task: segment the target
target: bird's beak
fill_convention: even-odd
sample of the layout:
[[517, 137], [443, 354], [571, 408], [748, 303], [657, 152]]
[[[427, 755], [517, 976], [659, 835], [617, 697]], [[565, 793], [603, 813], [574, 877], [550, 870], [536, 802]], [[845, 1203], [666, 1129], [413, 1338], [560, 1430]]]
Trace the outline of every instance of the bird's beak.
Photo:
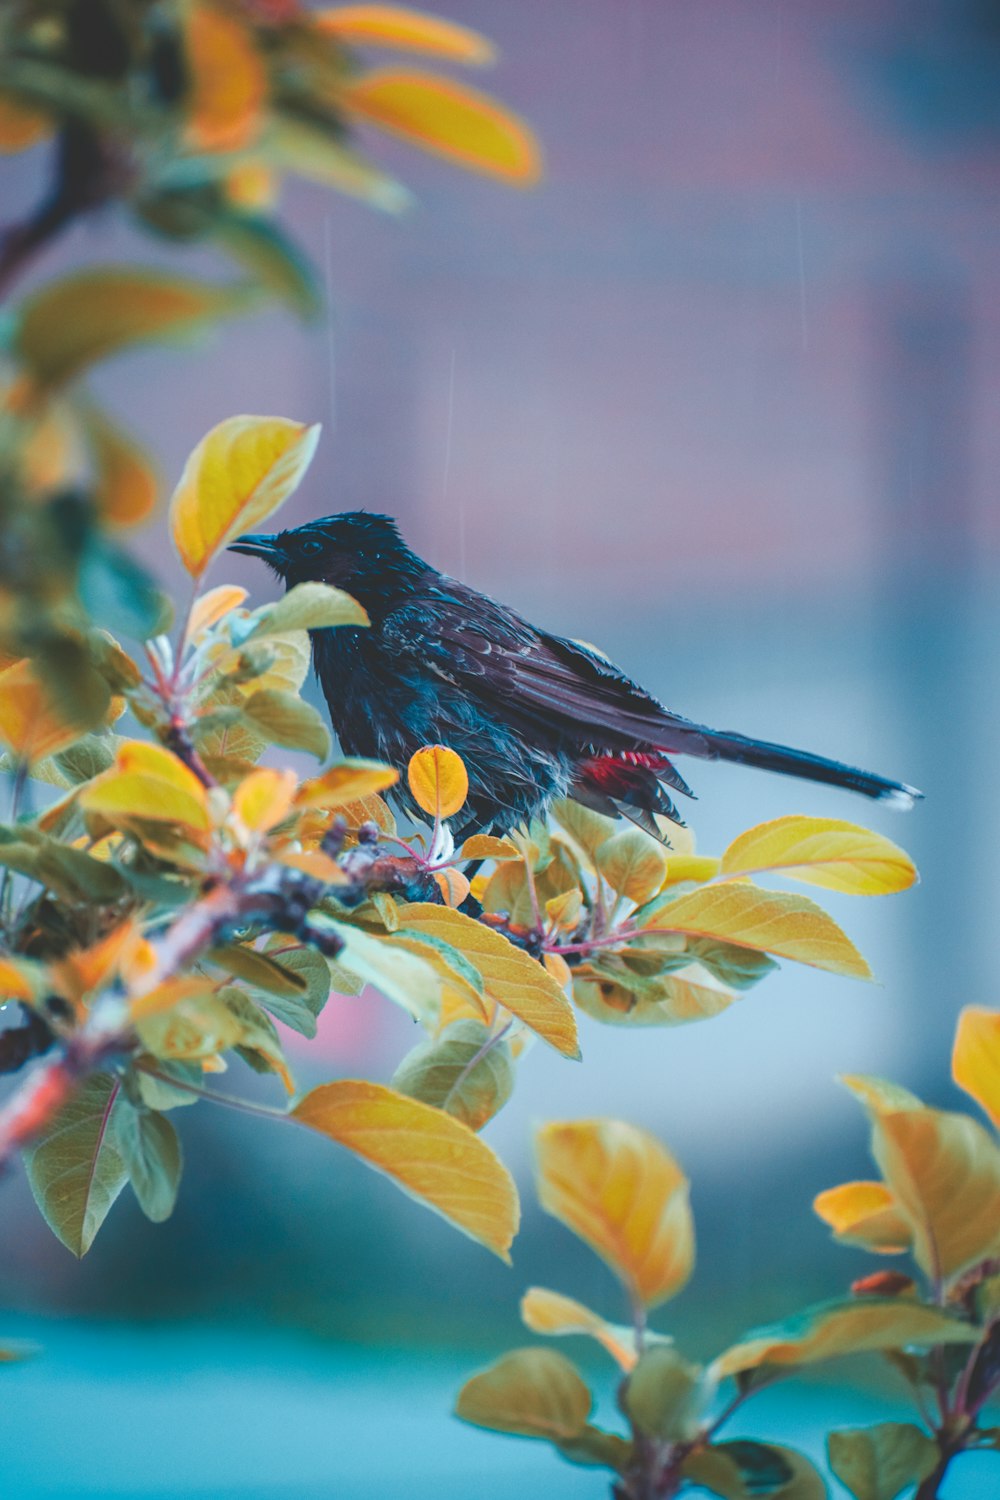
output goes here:
[[272, 534], [246, 534], [228, 546], [227, 550], [260, 558], [274, 566], [279, 566], [283, 555], [277, 544], [277, 536]]

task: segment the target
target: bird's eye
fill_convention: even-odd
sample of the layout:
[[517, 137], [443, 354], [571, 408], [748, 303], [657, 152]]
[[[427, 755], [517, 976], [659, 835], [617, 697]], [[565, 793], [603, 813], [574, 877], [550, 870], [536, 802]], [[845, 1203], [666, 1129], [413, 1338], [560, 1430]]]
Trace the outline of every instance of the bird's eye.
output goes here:
[[303, 555], [315, 555], [323, 550], [323, 543], [318, 539], [305, 539], [300, 544], [300, 553]]

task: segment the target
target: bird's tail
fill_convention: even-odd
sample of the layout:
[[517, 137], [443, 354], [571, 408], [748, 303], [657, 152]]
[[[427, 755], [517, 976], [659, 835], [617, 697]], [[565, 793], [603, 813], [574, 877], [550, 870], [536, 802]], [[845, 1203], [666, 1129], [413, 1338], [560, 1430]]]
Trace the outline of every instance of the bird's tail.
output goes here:
[[696, 747], [694, 743], [673, 746], [704, 759], [720, 759], [847, 789], [902, 809], [909, 809], [924, 795], [914, 787], [811, 753], [772, 743], [752, 739], [743, 735], [698, 727], [697, 734], [700, 744]]

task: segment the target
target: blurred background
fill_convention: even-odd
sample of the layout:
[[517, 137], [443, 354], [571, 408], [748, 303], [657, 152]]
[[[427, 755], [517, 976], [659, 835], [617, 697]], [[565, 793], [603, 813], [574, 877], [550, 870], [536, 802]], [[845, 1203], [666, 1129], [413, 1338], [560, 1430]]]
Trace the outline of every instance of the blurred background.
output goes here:
[[[287, 190], [285, 215], [327, 280], [329, 323], [303, 328], [278, 311], [232, 326], [200, 351], [133, 353], [99, 372], [97, 391], [157, 454], [168, 493], [190, 448], [215, 421], [241, 410], [325, 423], [320, 452], [285, 524], [357, 506], [393, 512], [416, 551], [561, 633], [594, 641], [676, 710], [699, 720], [813, 749], [920, 785], [928, 799], [908, 816], [760, 773], [696, 764], [684, 767], [700, 798], [688, 814], [705, 853], [765, 818], [800, 811], [868, 821], [914, 853], [924, 876], [917, 891], [880, 902], [823, 897], [877, 971], [871, 987], [787, 965], [723, 1016], [690, 1028], [636, 1032], [584, 1023], [581, 1067], [536, 1047], [523, 1061], [517, 1095], [486, 1135], [519, 1176], [526, 1213], [511, 1272], [325, 1142], [202, 1106], [176, 1116], [188, 1155], [176, 1216], [154, 1228], [124, 1195], [88, 1259], [78, 1265], [45, 1229], [20, 1175], [4, 1184], [5, 1332], [38, 1336], [46, 1354], [4, 1378], [18, 1494], [422, 1495], [601, 1494], [603, 1483], [524, 1445], [464, 1432], [446, 1416], [452, 1392], [470, 1369], [521, 1339], [515, 1305], [527, 1284], [554, 1285], [619, 1318], [612, 1277], [534, 1206], [530, 1180], [531, 1126], [543, 1117], [621, 1114], [661, 1134], [692, 1177], [700, 1263], [691, 1287], [655, 1321], [704, 1357], [745, 1327], [839, 1292], [868, 1262], [832, 1245], [808, 1204], [821, 1187], [868, 1172], [864, 1121], [835, 1074], [888, 1072], [936, 1104], [958, 1104], [947, 1074], [951, 1031], [962, 1004], [996, 1004], [997, 797], [1000, 317], [1000, 4], [988, 0], [582, 0], [455, 0], [439, 9], [496, 39], [503, 57], [490, 87], [537, 128], [547, 157], [543, 186], [522, 195], [377, 139], [372, 155], [415, 190], [417, 207], [394, 219], [303, 184]], [[318, 1044], [292, 1046], [302, 1084], [345, 1074], [386, 1079], [415, 1036], [396, 1009], [371, 996], [329, 1003]], [[210, 254], [162, 249], [113, 218], [75, 230], [36, 267], [39, 278], [91, 259], [139, 259], [219, 272]], [[4, 218], [15, 219], [40, 193], [42, 152], [4, 162]], [[745, 1428], [800, 1442], [806, 1392]], [[161, 514], [137, 543], [160, 578], [179, 583]], [[269, 598], [273, 583], [258, 564], [234, 557], [223, 575]], [[841, 1396], [831, 1421], [864, 1420], [857, 1397]]]

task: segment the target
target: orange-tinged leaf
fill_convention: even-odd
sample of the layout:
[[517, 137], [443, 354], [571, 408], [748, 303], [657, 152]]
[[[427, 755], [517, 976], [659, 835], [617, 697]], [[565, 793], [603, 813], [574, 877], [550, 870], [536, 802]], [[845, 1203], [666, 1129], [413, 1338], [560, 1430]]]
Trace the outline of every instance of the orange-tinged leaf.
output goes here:
[[102, 814], [110, 823], [144, 821], [180, 824], [187, 832], [196, 835], [207, 833], [212, 825], [205, 803], [170, 782], [146, 773], [110, 771], [98, 777], [79, 790], [79, 805], [88, 811]]
[[398, 781], [398, 771], [377, 762], [354, 758], [344, 760], [329, 768], [325, 773], [300, 784], [295, 800], [297, 807], [334, 809], [344, 807], [363, 798], [387, 789]]
[[522, 858], [521, 851], [508, 840], [489, 835], [471, 835], [463, 844], [460, 853], [460, 858], [470, 860], [494, 860], [499, 861], [518, 860]]
[[461, 756], [441, 744], [422, 747], [410, 759], [407, 770], [407, 778], [410, 791], [420, 809], [437, 821], [446, 820], [459, 811], [466, 801], [469, 787], [467, 772]]
[[242, 821], [246, 828], [256, 832], [266, 832], [284, 820], [291, 810], [298, 779], [292, 770], [281, 771], [271, 768], [260, 768], [247, 775], [234, 791], [232, 805], [234, 814]]
[[676, 1295], [686, 1283], [694, 1265], [694, 1231], [688, 1197], [688, 1182], [677, 1163], [655, 1138], [629, 1123], [608, 1119], [545, 1123], [537, 1133], [538, 1190], [541, 1206], [585, 1241], [612, 1268], [636, 1302], [652, 1307]]
[[836, 1186], [821, 1193], [814, 1200], [813, 1207], [816, 1214], [830, 1226], [838, 1240], [884, 1254], [903, 1253], [912, 1243], [912, 1232], [906, 1218], [900, 1213], [888, 1188], [881, 1182], [855, 1181]]
[[84, 727], [70, 723], [58, 712], [49, 692], [33, 670], [30, 661], [22, 659], [0, 671], [0, 743], [6, 746], [16, 760], [33, 764], [73, 744], [84, 732]]
[[260, 131], [267, 94], [267, 76], [264, 61], [254, 42], [252, 33], [236, 18], [208, 5], [194, 4], [188, 15], [186, 42], [187, 61], [190, 72], [190, 95], [188, 103], [186, 135], [194, 149], [206, 152], [236, 151], [250, 145]]
[[132, 526], [146, 519], [155, 507], [158, 491], [157, 475], [147, 455], [134, 440], [93, 406], [80, 407], [82, 422], [96, 471], [96, 496], [99, 513], [105, 523], [112, 526]]
[[1000, 1012], [981, 1007], [970, 1006], [962, 1010], [957, 1028], [952, 1059], [952, 1074], [954, 1081], [980, 1105], [996, 1126], [1000, 1129]]
[[13, 353], [29, 369], [37, 385], [52, 388], [76, 377], [88, 366], [123, 349], [155, 339], [188, 335], [224, 314], [234, 312], [248, 304], [246, 288], [218, 287], [163, 272], [120, 267], [75, 272], [34, 292], [20, 305], [13, 341]]
[[121, 743], [116, 750], [115, 765], [120, 772], [139, 772], [167, 782], [195, 799], [207, 807], [207, 789], [196, 775], [174, 752], [151, 742], [136, 740], [128, 740]]
[[729, 876], [773, 870], [813, 884], [851, 894], [878, 895], [902, 891], [913, 885], [917, 878], [916, 866], [907, 854], [889, 840], [858, 825], [840, 820], [795, 815], [779, 818], [746, 831], [730, 844], [721, 858], [721, 874]]
[[198, 975], [187, 975], [168, 979], [157, 985], [144, 989], [132, 998], [129, 1009], [130, 1017], [134, 1021], [164, 1014], [185, 1001], [214, 1000], [217, 982]]
[[475, 65], [489, 64], [495, 57], [495, 49], [489, 40], [465, 26], [403, 6], [374, 4], [361, 4], [332, 8], [318, 12], [311, 18], [319, 30], [350, 46], [378, 46], [435, 56], [456, 62]]
[[42, 112], [23, 104], [8, 93], [0, 93], [0, 154], [19, 152], [49, 137], [53, 132], [52, 120]]
[[90, 947], [72, 950], [51, 967], [61, 994], [78, 1002], [88, 993], [109, 980], [119, 969], [127, 952], [140, 940], [135, 925], [130, 919], [119, 925]]
[[247, 589], [232, 585], [220, 585], [208, 591], [197, 599], [190, 614], [187, 631], [187, 640], [195, 641], [234, 609], [239, 607], [247, 597]]
[[874, 1118], [872, 1147], [876, 1162], [897, 1205], [914, 1230], [914, 1258], [930, 1278], [948, 1280], [980, 1261], [1000, 1252], [1000, 1146], [982, 1125], [965, 1115], [924, 1108], [892, 1112], [878, 1112]]
[[170, 522], [174, 541], [186, 569], [198, 578], [220, 550], [242, 532], [252, 529], [280, 506], [296, 488], [313, 457], [320, 433], [319, 425], [307, 426], [282, 418], [239, 416], [220, 422], [200, 442], [189, 457], [170, 506]]
[[31, 980], [29, 972], [15, 961], [0, 956], [0, 1000], [21, 1000], [29, 1003], [34, 999], [35, 987]]
[[563, 1294], [540, 1287], [530, 1287], [522, 1297], [520, 1308], [522, 1321], [531, 1331], [548, 1336], [583, 1334], [592, 1337], [607, 1350], [624, 1371], [632, 1370], [637, 1360], [634, 1333], [632, 1329], [611, 1324], [583, 1304]]
[[566, 989], [572, 982], [572, 971], [564, 958], [560, 954], [552, 952], [546, 952], [543, 956], [545, 968], [562, 989]]
[[846, 1303], [832, 1303], [812, 1308], [779, 1323], [755, 1330], [712, 1362], [708, 1375], [719, 1379], [764, 1365], [795, 1366], [870, 1350], [917, 1345], [927, 1347], [943, 1344], [972, 1344], [982, 1335], [973, 1325], [951, 1312], [907, 1299], [880, 1299], [872, 1297]]
[[351, 81], [341, 92], [341, 103], [348, 112], [414, 144], [473, 170], [520, 186], [534, 185], [542, 174], [538, 144], [526, 124], [485, 95], [437, 75], [401, 70], [382, 70], [366, 73]]
[[804, 896], [761, 889], [748, 882], [710, 885], [680, 897], [656, 914], [652, 924], [659, 930], [688, 933], [696, 936], [715, 938], [847, 976], [871, 978], [871, 972], [867, 962], [836, 923], [819, 906]]
[[224, 179], [224, 191], [228, 203], [239, 210], [258, 215], [274, 208], [278, 197], [278, 177], [264, 162], [249, 160], [233, 168]]
[[332, 858], [319, 850], [299, 852], [283, 852], [276, 856], [280, 863], [300, 870], [313, 878], [329, 884], [346, 884], [347, 878]]
[[432, 872], [434, 881], [441, 893], [445, 905], [454, 908], [459, 907], [469, 894], [471, 888], [469, 880], [457, 869], [451, 867]]
[[576, 1023], [572, 1008], [559, 986], [541, 965], [499, 933], [461, 912], [432, 903], [408, 903], [400, 906], [399, 918], [402, 929], [439, 938], [457, 948], [478, 970], [483, 979], [486, 997], [503, 1007], [563, 1054], [574, 1058], [579, 1056]]
[[472, 1130], [442, 1110], [410, 1098], [380, 1084], [355, 1080], [342, 1080], [317, 1087], [296, 1105], [291, 1114], [301, 1123], [331, 1138], [395, 1181], [404, 1190], [507, 1261], [519, 1220], [518, 1199], [512, 1178], [494, 1153]]

